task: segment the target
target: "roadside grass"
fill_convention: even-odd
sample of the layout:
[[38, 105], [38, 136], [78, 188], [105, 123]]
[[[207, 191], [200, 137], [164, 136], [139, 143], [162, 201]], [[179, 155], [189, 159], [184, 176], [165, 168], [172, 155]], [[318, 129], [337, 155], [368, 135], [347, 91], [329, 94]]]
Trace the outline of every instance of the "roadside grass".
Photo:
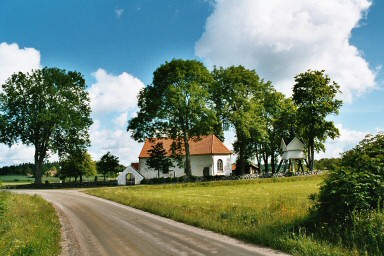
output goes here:
[[12, 193], [4, 191], [0, 191], [0, 255], [29, 255], [44, 256], [59, 255], [61, 250], [60, 243], [60, 222], [53, 206], [39, 196], [32, 196]]
[[[4, 182], [3, 183], [3, 185], [14, 185], [29, 184], [34, 182], [34, 177], [25, 175], [0, 175], [0, 181]], [[51, 183], [54, 182], [59, 182], [59, 178], [55, 177], [43, 177], [42, 180], [44, 183], [46, 179], [47, 180]]]
[[237, 238], [247, 242], [270, 247], [297, 255], [357, 255], [357, 252], [349, 251], [337, 245], [324, 241], [316, 240], [304, 227], [304, 223], [308, 217], [308, 209], [312, 202], [308, 199], [309, 195], [318, 191], [319, 185], [323, 180], [322, 176], [297, 177], [250, 180], [209, 182], [176, 184], [135, 186], [114, 188], [103, 188], [87, 190], [86, 193], [114, 201], [182, 222]]
[[[34, 177], [25, 175], [0, 175], [0, 182], [4, 182], [3, 183], [4, 186], [11, 185], [15, 185], [30, 184], [35, 182]], [[43, 176], [42, 178], [42, 182], [48, 181], [50, 183], [59, 183], [60, 179], [57, 177], [47, 177]], [[83, 181], [94, 181], [94, 177], [83, 177]], [[99, 175], [97, 179], [102, 181], [103, 177]], [[68, 179], [67, 182], [69, 182]]]

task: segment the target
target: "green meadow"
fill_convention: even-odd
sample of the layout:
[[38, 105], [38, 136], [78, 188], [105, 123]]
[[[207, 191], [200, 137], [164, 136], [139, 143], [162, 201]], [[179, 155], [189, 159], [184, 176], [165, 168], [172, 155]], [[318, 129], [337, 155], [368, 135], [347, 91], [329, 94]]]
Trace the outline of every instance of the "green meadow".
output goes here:
[[182, 222], [230, 236], [244, 241], [277, 249], [296, 255], [350, 255], [359, 253], [345, 249], [341, 246], [324, 241], [316, 240], [312, 234], [304, 228], [304, 223], [308, 216], [308, 210], [311, 205], [309, 195], [318, 191], [319, 186], [323, 179], [322, 175], [299, 177], [230, 181], [137, 186], [114, 188], [104, 188], [88, 190], [86, 193], [114, 201]]
[[12, 193], [4, 191], [0, 191], [0, 255], [29, 255], [44, 256], [59, 255], [60, 251], [60, 224], [59, 219], [52, 205], [38, 196], [32, 196]]

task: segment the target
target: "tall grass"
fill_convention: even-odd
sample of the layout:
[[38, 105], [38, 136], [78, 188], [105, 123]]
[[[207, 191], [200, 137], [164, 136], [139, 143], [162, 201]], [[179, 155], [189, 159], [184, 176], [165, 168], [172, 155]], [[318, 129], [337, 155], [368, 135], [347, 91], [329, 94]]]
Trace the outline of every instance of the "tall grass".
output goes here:
[[37, 195], [33, 196], [14, 194], [0, 190], [0, 255], [28, 255], [45, 256], [58, 255], [60, 252], [60, 223], [57, 215], [52, 205], [47, 202]]
[[299, 177], [235, 181], [206, 182], [198, 183], [138, 186], [119, 188], [105, 188], [86, 191], [87, 193], [98, 196], [169, 218], [231, 236], [245, 241], [278, 249], [298, 255], [349, 255], [350, 251], [323, 241], [316, 240], [305, 229], [303, 223], [308, 216], [308, 212], [311, 202], [308, 198], [310, 194], [318, 191], [318, 186], [322, 181], [322, 177], [314, 176], [312, 177]]

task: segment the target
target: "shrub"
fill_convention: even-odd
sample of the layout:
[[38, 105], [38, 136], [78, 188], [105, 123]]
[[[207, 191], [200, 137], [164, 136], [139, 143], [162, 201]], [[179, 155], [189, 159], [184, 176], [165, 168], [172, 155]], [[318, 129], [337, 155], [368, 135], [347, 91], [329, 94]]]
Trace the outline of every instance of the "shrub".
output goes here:
[[341, 162], [344, 169], [331, 171], [329, 175], [320, 188], [320, 191], [316, 199], [317, 201], [313, 209], [313, 213], [322, 220], [326, 222], [338, 222], [347, 220], [347, 224], [352, 222], [351, 218], [354, 211], [363, 212], [368, 212], [376, 209], [380, 209], [383, 205], [384, 185], [384, 133], [380, 132], [376, 136], [368, 135], [354, 148], [344, 153], [342, 156]]
[[313, 213], [323, 221], [330, 223], [331, 222], [350, 220], [351, 216], [354, 211], [362, 212], [377, 209], [383, 206], [384, 184], [384, 170], [378, 168], [375, 170], [366, 171], [342, 170], [331, 171], [320, 188], [320, 191], [317, 197], [314, 198], [318, 201], [312, 209]]

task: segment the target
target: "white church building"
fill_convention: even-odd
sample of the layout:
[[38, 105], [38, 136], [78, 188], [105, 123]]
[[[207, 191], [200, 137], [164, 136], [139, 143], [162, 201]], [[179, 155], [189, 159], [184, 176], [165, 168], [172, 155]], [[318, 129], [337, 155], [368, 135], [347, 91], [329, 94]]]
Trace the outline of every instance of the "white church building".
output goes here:
[[[195, 141], [191, 139], [189, 140], [191, 161], [192, 176], [201, 176], [230, 175], [232, 171], [232, 162], [231, 158], [232, 152], [214, 135], [203, 136], [200, 140]], [[171, 156], [171, 145], [173, 141], [172, 139], [167, 139], [164, 138], [160, 139], [147, 139], [144, 144], [139, 157], [139, 164], [138, 171], [145, 179], [158, 178], [158, 172], [153, 169], [150, 169], [146, 162], [150, 158], [150, 154], [148, 151], [155, 145], [160, 142], [162, 142], [163, 146], [167, 153], [167, 156]], [[179, 168], [175, 162], [175, 166], [166, 174], [160, 173], [160, 177], [177, 177], [184, 176], [185, 174], [184, 168]]]

